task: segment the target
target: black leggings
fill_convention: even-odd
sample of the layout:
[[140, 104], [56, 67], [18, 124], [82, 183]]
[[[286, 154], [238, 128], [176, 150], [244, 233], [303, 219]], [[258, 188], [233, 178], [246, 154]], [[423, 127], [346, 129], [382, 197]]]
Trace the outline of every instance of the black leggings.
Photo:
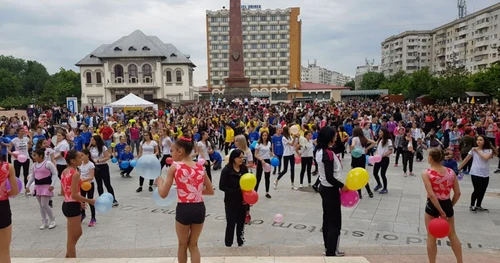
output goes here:
[[[20, 178], [21, 167], [23, 168], [24, 182], [24, 186], [26, 186], [28, 181], [29, 169], [30, 165], [30, 161], [28, 158], [24, 163], [20, 163], [18, 160], [14, 160], [14, 164], [15, 174], [17, 178]], [[20, 192], [23, 189], [19, 189]]]
[[[91, 189], [88, 191], [81, 190], [81, 196], [89, 199], [93, 199], [94, 197], [94, 188], [95, 190], [94, 184], [95, 183], [91, 182]], [[89, 204], [91, 212], [92, 219], [94, 219], [96, 218], [95, 213], [95, 207], [91, 204]], [[85, 216], [85, 209], [82, 209], [82, 215]]]
[[414, 153], [409, 151], [403, 151], [403, 172], [406, 173], [407, 171], [407, 166], [409, 169], [410, 174], [412, 171], [413, 173], [413, 165], [414, 157]]
[[228, 155], [229, 149], [232, 147], [233, 143], [227, 142], [225, 142], [224, 145], [224, 149], [225, 155]]
[[236, 228], [236, 236], [238, 245], [243, 245], [244, 241], [244, 229], [247, 206], [242, 204], [234, 203], [225, 203], [226, 226], [225, 235], [225, 245], [229, 247], [232, 246], [234, 238], [234, 232]]
[[[254, 189], [258, 192], [259, 185], [262, 178], [263, 168], [262, 162], [257, 160], [257, 173], [256, 175], [257, 179], [257, 183]], [[270, 185], [270, 172], [265, 172], [265, 183], [266, 193], [269, 193]], [[264, 159], [265, 163], [270, 164], [270, 159]]]
[[[473, 159], [471, 155], [471, 158], [470, 159], [463, 167], [463, 171], [470, 172], [470, 171], [472, 164]], [[468, 153], [464, 153], [466, 154], [461, 154], [462, 160], [464, 160], [468, 155]]]
[[400, 155], [403, 155], [403, 149], [401, 148], [396, 148], [396, 153], [395, 164], [397, 165], [399, 163], [399, 159]]
[[387, 181], [386, 172], [388, 168], [389, 164], [389, 157], [383, 157], [381, 161], [377, 163], [374, 164], [373, 173], [374, 176], [376, 181], [377, 181], [377, 185], [381, 186], [382, 185], [380, 181], [379, 174], [378, 176], [379, 170], [381, 170], [381, 174], [383, 185], [383, 189], [387, 189]]
[[104, 193], [103, 184], [106, 186], [107, 192], [113, 195], [114, 201], [116, 201], [116, 199], [113, 188], [111, 185], [110, 175], [109, 168], [108, 164], [100, 164], [95, 166], [95, 177], [97, 185], [97, 187], [99, 195], [101, 195]]
[[300, 184], [303, 184], [304, 175], [307, 169], [307, 174], [308, 184], [311, 184], [311, 171], [312, 167], [313, 157], [302, 157], [301, 160], [301, 165], [300, 180]]
[[165, 154], [167, 155], [163, 155], [163, 156], [160, 163], [161, 163], [161, 168], [162, 170], [165, 166], [167, 167], [171, 167], [169, 166], [171, 165], [166, 163], [166, 159], [171, 157], [171, 155], [169, 154]]
[[210, 160], [206, 160], [206, 165], [204, 165], [205, 170], [209, 179], [210, 179], [210, 182], [212, 182], [211, 168], [211, 164]]
[[[142, 187], [145, 179], [141, 176], [139, 178], [139, 186]], [[153, 186], [154, 182], [153, 178], [152, 180], [151, 178], [149, 181], [149, 186]]]
[[67, 165], [65, 165], [57, 164], [56, 167], [58, 174], [58, 178], [61, 179], [62, 172], [66, 169]]
[[295, 163], [294, 159], [295, 159], [294, 155], [289, 155], [291, 156], [283, 156], [284, 167], [282, 172], [279, 175], [277, 179], [278, 181], [287, 173], [288, 167], [288, 163], [290, 164], [291, 176], [291, 182], [293, 185], [294, 181], [294, 171]]
[[[314, 150], [313, 153], [313, 160], [315, 167], [315, 171], [313, 172], [318, 173], [318, 164], [316, 160], [316, 154], [317, 150]], [[344, 157], [342, 154], [342, 158]]]
[[342, 223], [341, 209], [340, 196], [339, 188], [335, 187], [325, 187], [320, 184], [320, 194], [322, 199], [323, 217], [322, 229], [323, 235], [324, 245], [326, 249], [326, 256], [335, 256], [338, 249], [339, 240]]
[[279, 165], [276, 167], [274, 167], [273, 173], [276, 173], [277, 170], [279, 174], [281, 172], [282, 162], [283, 156], [281, 155], [275, 155], [276, 159], [277, 157], [279, 161]]
[[481, 177], [473, 175], [471, 175], [472, 182], [474, 191], [472, 192], [471, 197], [471, 201], [470, 205], [473, 206], [477, 207], [481, 207], [482, 201], [486, 192], [489, 182], [489, 177]]

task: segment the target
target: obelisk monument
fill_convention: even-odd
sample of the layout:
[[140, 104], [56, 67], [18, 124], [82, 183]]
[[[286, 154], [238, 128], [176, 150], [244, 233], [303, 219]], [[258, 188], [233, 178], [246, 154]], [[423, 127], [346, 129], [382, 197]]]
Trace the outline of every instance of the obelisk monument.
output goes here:
[[243, 45], [242, 29], [241, 6], [241, 0], [230, 0], [230, 7], [229, 11], [230, 15], [229, 22], [229, 77], [225, 79], [225, 85], [224, 96], [228, 99], [240, 98], [242, 99], [251, 97], [249, 83], [250, 79], [245, 77]]

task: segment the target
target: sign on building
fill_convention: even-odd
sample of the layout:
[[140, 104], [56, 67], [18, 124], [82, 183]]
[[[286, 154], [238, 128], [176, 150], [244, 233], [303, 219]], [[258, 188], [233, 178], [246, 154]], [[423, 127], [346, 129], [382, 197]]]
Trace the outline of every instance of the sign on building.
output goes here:
[[69, 111], [73, 113], [78, 113], [78, 101], [76, 97], [67, 97], [66, 100], [66, 104]]
[[103, 109], [104, 116], [113, 115], [113, 108], [108, 106], [104, 106]]

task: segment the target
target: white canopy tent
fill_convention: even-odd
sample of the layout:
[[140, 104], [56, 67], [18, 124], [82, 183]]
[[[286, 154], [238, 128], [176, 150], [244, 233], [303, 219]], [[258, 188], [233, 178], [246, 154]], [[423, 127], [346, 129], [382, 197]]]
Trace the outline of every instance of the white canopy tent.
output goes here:
[[119, 100], [108, 105], [106, 106], [115, 108], [130, 107], [143, 107], [145, 108], [150, 107], [154, 107], [155, 104], [139, 97], [134, 94], [131, 93]]

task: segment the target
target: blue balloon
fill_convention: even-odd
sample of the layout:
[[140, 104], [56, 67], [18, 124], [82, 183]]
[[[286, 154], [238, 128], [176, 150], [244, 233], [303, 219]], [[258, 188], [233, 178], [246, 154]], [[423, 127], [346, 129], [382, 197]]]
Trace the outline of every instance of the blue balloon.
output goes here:
[[11, 141], [11, 139], [7, 137], [5, 137], [2, 139], [3, 143], [9, 144]]
[[120, 168], [123, 169], [127, 169], [129, 167], [130, 163], [127, 161], [122, 161], [120, 164]]
[[252, 144], [250, 146], [251, 149], [255, 149], [257, 147], [258, 143], [259, 142], [256, 141], [252, 142]]
[[33, 140], [33, 144], [36, 144], [38, 142], [39, 138], [34, 138]]
[[118, 161], [119, 160], [115, 157], [114, 157], [111, 159], [112, 163], [117, 163]]
[[280, 163], [279, 159], [277, 157], [273, 157], [271, 160], [271, 166], [276, 167], [278, 167]]
[[100, 195], [100, 197], [105, 198], [106, 198], [112, 203], [114, 200], [114, 198], [112, 194], [108, 193], [102, 193], [104, 194]]
[[137, 173], [146, 179], [154, 179], [158, 178], [161, 174], [161, 167], [160, 160], [157, 159], [155, 155], [144, 155], [137, 161], [136, 168]]
[[366, 155], [366, 164], [369, 164], [369, 155]]
[[174, 187], [172, 187], [169, 192], [166, 198], [161, 198], [160, 194], [159, 196], [158, 188], [154, 189], [152, 197], [156, 205], [161, 206], [168, 206], [173, 204], [177, 199], [177, 189]]
[[363, 149], [361, 148], [355, 148], [351, 153], [354, 158], [358, 158], [361, 157], [364, 153]]
[[100, 196], [95, 202], [94, 206], [96, 211], [101, 214], [104, 214], [109, 212], [112, 208], [112, 201], [109, 200], [109, 198], [104, 196]]
[[137, 160], [133, 160], [131, 161], [130, 162], [130, 166], [132, 167], [136, 167], [137, 163]]

